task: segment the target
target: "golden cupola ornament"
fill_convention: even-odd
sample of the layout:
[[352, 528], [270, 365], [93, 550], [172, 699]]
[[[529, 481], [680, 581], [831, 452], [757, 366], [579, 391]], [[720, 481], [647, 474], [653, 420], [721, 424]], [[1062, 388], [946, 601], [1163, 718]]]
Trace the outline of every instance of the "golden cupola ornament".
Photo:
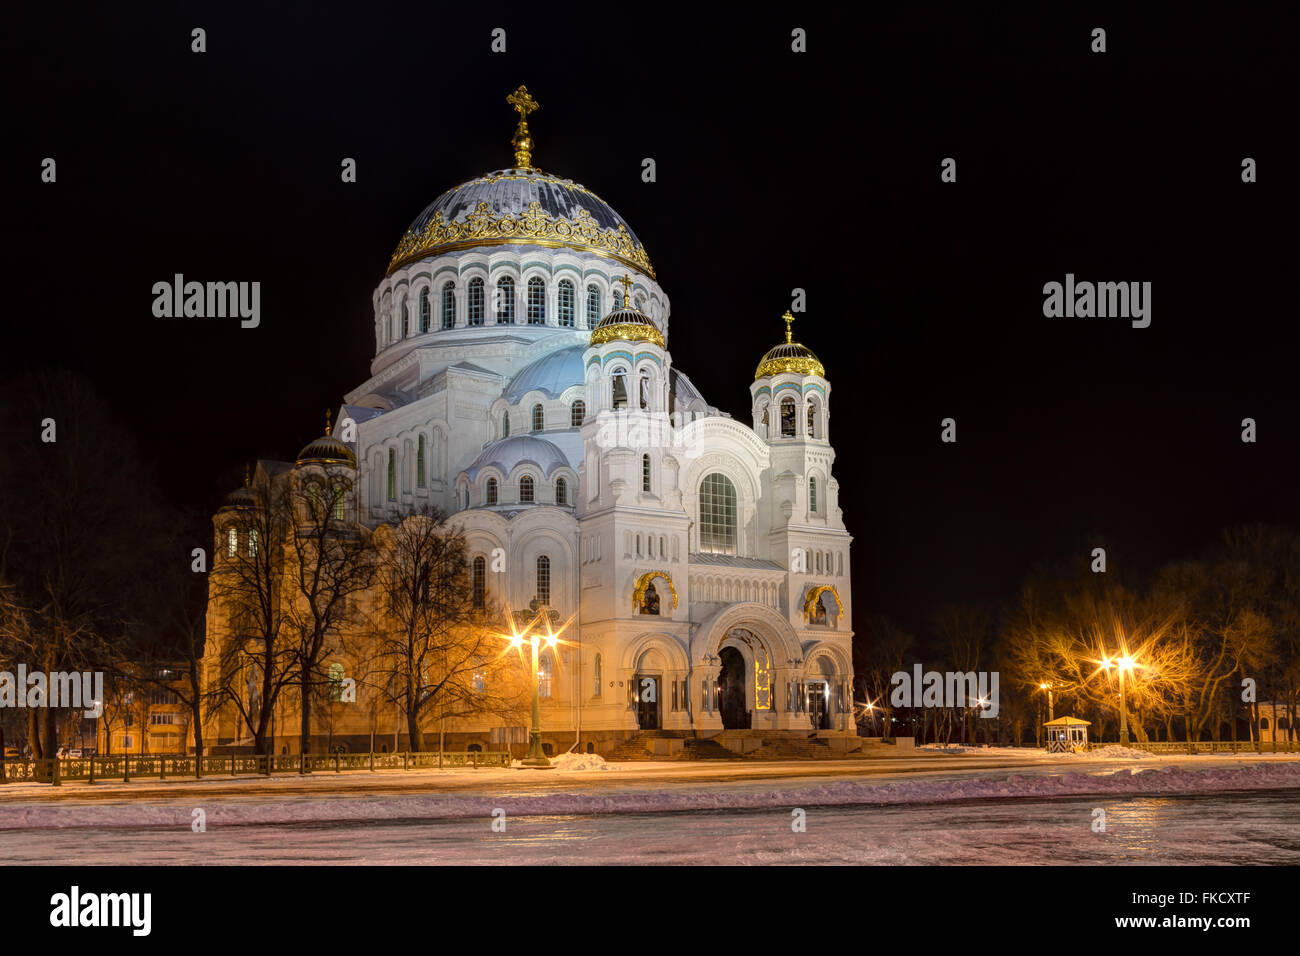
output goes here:
[[760, 361], [755, 374], [756, 379], [783, 374], [814, 375], [825, 379], [825, 368], [815, 354], [806, 345], [793, 341], [791, 325], [796, 319], [788, 309], [782, 317], [786, 324], [785, 341], [768, 351]]
[[591, 335], [590, 344], [596, 346], [615, 340], [635, 342], [650, 342], [661, 348], [666, 348], [662, 332], [649, 316], [642, 312], [630, 303], [627, 289], [631, 282], [631, 278], [625, 274], [619, 281], [624, 285], [621, 307], [617, 307], [600, 320]]

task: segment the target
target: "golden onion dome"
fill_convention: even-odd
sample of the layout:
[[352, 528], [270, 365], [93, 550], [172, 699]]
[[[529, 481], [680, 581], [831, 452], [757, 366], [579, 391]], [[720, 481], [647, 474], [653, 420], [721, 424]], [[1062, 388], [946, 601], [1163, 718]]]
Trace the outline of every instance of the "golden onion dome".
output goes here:
[[347, 445], [331, 435], [330, 419], [327, 411], [325, 434], [312, 441], [300, 451], [297, 460], [297, 466], [310, 464], [329, 465], [345, 464], [351, 467], [356, 467], [356, 456]]
[[767, 352], [760, 361], [755, 374], [756, 379], [787, 373], [825, 377], [825, 368], [810, 348], [792, 340], [791, 325], [795, 319], [791, 312], [787, 310], [783, 317], [786, 324], [786, 340]]
[[665, 341], [662, 333], [650, 317], [630, 304], [626, 289], [629, 279], [626, 275], [623, 280], [625, 286], [622, 305], [616, 308], [601, 319], [591, 334], [590, 344], [594, 346], [615, 340], [639, 342], [650, 342], [665, 349]]

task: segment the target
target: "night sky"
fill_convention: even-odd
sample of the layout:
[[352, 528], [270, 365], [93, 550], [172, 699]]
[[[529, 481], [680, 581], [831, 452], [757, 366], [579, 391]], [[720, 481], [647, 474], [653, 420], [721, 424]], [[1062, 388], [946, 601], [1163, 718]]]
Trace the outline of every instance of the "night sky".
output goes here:
[[[1134, 15], [1041, 11], [1030, 16], [964, 7], [845, 12], [650, 7], [622, 21], [604, 7], [530, 5], [515, 12], [428, 4], [403, 10], [313, 5], [232, 12], [222, 3], [143, 13], [120, 5], [60, 13], [32, 3], [5, 14], [5, 321], [0, 360], [3, 377], [40, 365], [84, 371], [154, 460], [166, 496], [209, 515], [254, 457], [290, 458], [322, 428], [324, 411], [366, 378], [374, 348], [371, 296], [406, 225], [445, 188], [510, 163], [515, 116], [504, 97], [523, 82], [543, 107], [530, 118], [538, 167], [588, 185], [633, 224], [673, 305], [668, 347], [711, 402], [748, 422], [750, 381], [760, 355], [780, 340], [791, 288], [807, 289], [807, 310], [794, 329], [827, 366], [841, 505], [852, 533], [857, 629], [876, 611], [921, 630], [938, 603], [1010, 598], [1034, 563], [1076, 557], [1105, 542], [1113, 572], [1139, 580], [1165, 560], [1201, 551], [1231, 522], [1299, 523], [1294, 272], [1296, 11], [1156, 8]], [[262, 327], [244, 331], [235, 320], [155, 320], [150, 287], [178, 272], [197, 280], [262, 282]], [[1080, 280], [1152, 282], [1152, 322], [1044, 318], [1042, 286], [1071, 272]], [[956, 418], [958, 443], [940, 443], [940, 419]], [[1240, 420], [1258, 420], [1258, 444], [1240, 442]], [[791, 28], [808, 30], [808, 53], [790, 52]], [[57, 159], [57, 184], [39, 182], [43, 157]], [[508, 53], [490, 53], [490, 31], [506, 28]], [[208, 53], [189, 52], [194, 26], [206, 28]], [[358, 183], [340, 182], [342, 158], [357, 159]], [[1090, 52], [1092, 27], [1107, 29], [1107, 53]], [[957, 183], [940, 182], [942, 158], [957, 159]], [[1259, 182], [1242, 184], [1241, 160], [1257, 160]], [[641, 182], [641, 158], [656, 159], [658, 182]]]

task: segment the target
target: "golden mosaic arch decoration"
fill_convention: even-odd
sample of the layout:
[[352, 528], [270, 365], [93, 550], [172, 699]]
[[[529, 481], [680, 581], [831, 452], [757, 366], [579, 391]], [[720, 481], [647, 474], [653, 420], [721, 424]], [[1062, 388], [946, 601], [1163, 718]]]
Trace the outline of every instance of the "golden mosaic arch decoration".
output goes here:
[[843, 608], [841, 599], [835, 587], [828, 585], [821, 585], [810, 589], [805, 601], [803, 611], [805, 618], [811, 619], [813, 611], [823, 594], [829, 592], [835, 600], [838, 616], [843, 616]]
[[671, 593], [673, 611], [678, 607], [678, 595], [670, 575], [665, 570], [653, 570], [643, 574], [637, 579], [633, 595], [634, 607], [639, 610], [642, 605], [646, 591], [654, 577], [660, 577], [665, 581]]

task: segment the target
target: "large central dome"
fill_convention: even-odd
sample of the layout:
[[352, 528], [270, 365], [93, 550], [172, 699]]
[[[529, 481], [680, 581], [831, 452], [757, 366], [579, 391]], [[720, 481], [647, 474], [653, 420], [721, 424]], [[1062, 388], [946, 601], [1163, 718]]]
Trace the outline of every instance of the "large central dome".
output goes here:
[[572, 248], [615, 260], [654, 278], [646, 251], [626, 221], [598, 196], [572, 180], [558, 178], [535, 168], [511, 168], [492, 172], [449, 189], [425, 208], [402, 237], [391, 259], [388, 275], [408, 263], [454, 249], [491, 245], [517, 244]]

